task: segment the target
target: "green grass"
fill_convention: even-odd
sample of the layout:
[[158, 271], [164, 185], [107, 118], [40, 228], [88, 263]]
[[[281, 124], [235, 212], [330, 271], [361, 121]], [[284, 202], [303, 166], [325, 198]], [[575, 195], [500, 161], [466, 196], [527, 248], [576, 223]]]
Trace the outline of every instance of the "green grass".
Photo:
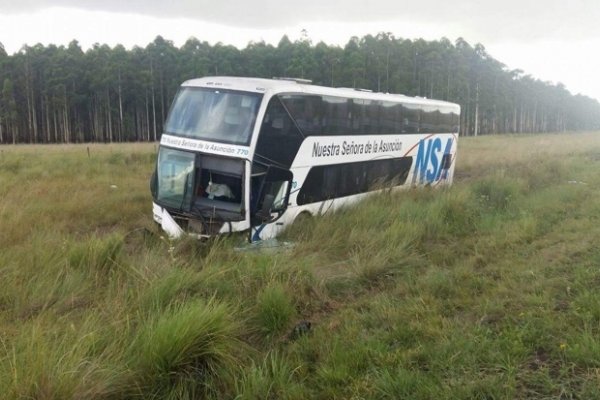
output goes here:
[[[451, 189], [423, 189], [381, 194], [353, 208], [299, 223], [284, 235], [295, 247], [274, 253], [234, 251], [243, 237], [219, 238], [208, 243], [185, 240], [171, 242], [156, 230], [152, 221], [148, 183], [156, 149], [154, 145], [10, 146], [0, 148], [0, 386], [3, 398], [61, 399], [74, 398], [101, 399], [306, 399], [427, 399], [600, 398], [600, 146], [599, 133], [462, 138], [460, 142], [455, 184]], [[293, 335], [295, 325], [305, 320], [312, 322], [309, 333]]]

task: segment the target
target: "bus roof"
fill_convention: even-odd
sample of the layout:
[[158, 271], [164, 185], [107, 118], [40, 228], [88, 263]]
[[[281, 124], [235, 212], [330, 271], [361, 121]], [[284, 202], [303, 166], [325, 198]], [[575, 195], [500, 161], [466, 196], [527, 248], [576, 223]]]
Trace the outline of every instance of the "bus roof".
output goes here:
[[438, 100], [429, 99], [420, 97], [412, 97], [399, 94], [395, 94], [365, 91], [351, 88], [333, 88], [309, 84], [289, 79], [270, 79], [238, 77], [214, 76], [188, 80], [181, 85], [183, 87], [196, 87], [219, 88], [234, 90], [247, 91], [260, 93], [271, 92], [271, 94], [288, 93], [301, 93], [334, 96], [369, 100], [392, 101], [418, 105], [441, 106], [449, 107], [460, 109], [459, 105], [454, 103]]

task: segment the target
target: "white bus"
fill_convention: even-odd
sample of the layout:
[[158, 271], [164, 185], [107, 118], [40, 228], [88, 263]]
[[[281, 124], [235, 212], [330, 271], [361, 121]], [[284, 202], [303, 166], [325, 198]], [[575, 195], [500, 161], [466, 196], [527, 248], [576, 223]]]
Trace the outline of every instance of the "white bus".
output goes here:
[[272, 238], [302, 214], [319, 215], [360, 200], [368, 194], [387, 187], [409, 187], [415, 185], [446, 185], [452, 182], [458, 135], [460, 106], [448, 102], [354, 89], [321, 87], [299, 79], [268, 79], [223, 77], [207, 77], [183, 82], [173, 103], [161, 138], [156, 168], [151, 181], [154, 219], [172, 238], [187, 234], [201, 238], [231, 232], [248, 231], [250, 241]]

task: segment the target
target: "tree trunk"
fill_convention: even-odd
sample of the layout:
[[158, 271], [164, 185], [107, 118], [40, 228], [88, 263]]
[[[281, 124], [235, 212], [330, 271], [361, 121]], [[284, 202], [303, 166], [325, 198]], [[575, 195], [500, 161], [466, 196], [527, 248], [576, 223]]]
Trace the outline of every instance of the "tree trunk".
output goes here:
[[109, 90], [108, 87], [106, 92], [107, 104], [107, 121], [108, 127], [109, 143], [113, 143], [112, 121], [111, 113], [111, 107]]
[[122, 142], [123, 140], [123, 117], [122, 96], [122, 91], [121, 78], [121, 74], [119, 70], [118, 80], [119, 78], [118, 89], [119, 111], [119, 119], [120, 117], [119, 126], [119, 141]]
[[161, 108], [161, 122], [160, 126], [164, 128], [165, 117], [166, 119], [165, 110], [165, 95], [164, 90], [163, 75], [162, 66], [159, 74], [160, 82], [160, 88]]
[[65, 101], [65, 104], [63, 108], [63, 122], [64, 142], [66, 143], [70, 143], [70, 133], [68, 127], [68, 119], [67, 106]]
[[37, 143], [39, 139], [38, 136], [38, 125], [37, 120], [36, 103], [34, 95], [33, 84], [31, 88], [32, 109], [32, 115], [33, 135], [33, 143]]
[[153, 124], [153, 140], [156, 141], [157, 139], [156, 115], [155, 98], [155, 92], [154, 81], [152, 77], [152, 92], [151, 90], [152, 96], [152, 104]]
[[479, 130], [479, 82], [477, 82], [476, 87], [475, 109], [474, 133], [474, 136], [478, 136]]
[[149, 111], [148, 92], [146, 89], [145, 96], [145, 100], [146, 120], [146, 125], [147, 141], [150, 142], [150, 126]]

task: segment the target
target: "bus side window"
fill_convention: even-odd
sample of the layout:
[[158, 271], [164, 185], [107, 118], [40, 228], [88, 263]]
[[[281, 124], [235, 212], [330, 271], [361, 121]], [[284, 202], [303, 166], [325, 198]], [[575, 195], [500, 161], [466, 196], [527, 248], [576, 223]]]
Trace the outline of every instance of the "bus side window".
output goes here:
[[402, 133], [417, 133], [421, 131], [419, 131], [420, 117], [420, 112], [419, 108], [403, 105], [402, 109], [403, 123], [402, 129]]
[[322, 125], [324, 135], [346, 135], [352, 133], [352, 123], [351, 119], [352, 115], [351, 110], [352, 104], [352, 100], [343, 97], [323, 96], [324, 115]]
[[378, 101], [359, 99], [353, 99], [352, 106], [352, 133], [358, 135], [377, 134], [386, 132], [380, 132], [380, 111], [381, 105]]
[[458, 133], [460, 128], [460, 115], [457, 113], [452, 113], [451, 116], [451, 132], [456, 133]]
[[402, 120], [401, 111], [402, 107], [400, 103], [388, 102], [383, 102], [381, 107], [380, 128], [380, 133], [385, 134], [400, 134], [402, 131], [402, 126], [403, 122]]
[[279, 96], [283, 104], [289, 112], [304, 137], [315, 135], [320, 135], [322, 132], [322, 115], [323, 104], [321, 96], [315, 95], [286, 94]]
[[450, 131], [448, 124], [446, 122], [448, 114], [442, 114], [442, 107], [425, 107], [422, 112], [420, 129], [420, 133], [449, 133]]
[[256, 150], [256, 155], [263, 158], [262, 162], [272, 163], [274, 162], [285, 168], [289, 168], [293, 161], [303, 140], [303, 137], [291, 119], [278, 98], [275, 97], [270, 100], [259, 135]]
[[383, 159], [333, 165], [317, 166], [311, 168], [298, 194], [297, 201], [298, 205], [308, 204], [371, 191], [405, 184], [413, 162], [412, 156], [392, 159]]

